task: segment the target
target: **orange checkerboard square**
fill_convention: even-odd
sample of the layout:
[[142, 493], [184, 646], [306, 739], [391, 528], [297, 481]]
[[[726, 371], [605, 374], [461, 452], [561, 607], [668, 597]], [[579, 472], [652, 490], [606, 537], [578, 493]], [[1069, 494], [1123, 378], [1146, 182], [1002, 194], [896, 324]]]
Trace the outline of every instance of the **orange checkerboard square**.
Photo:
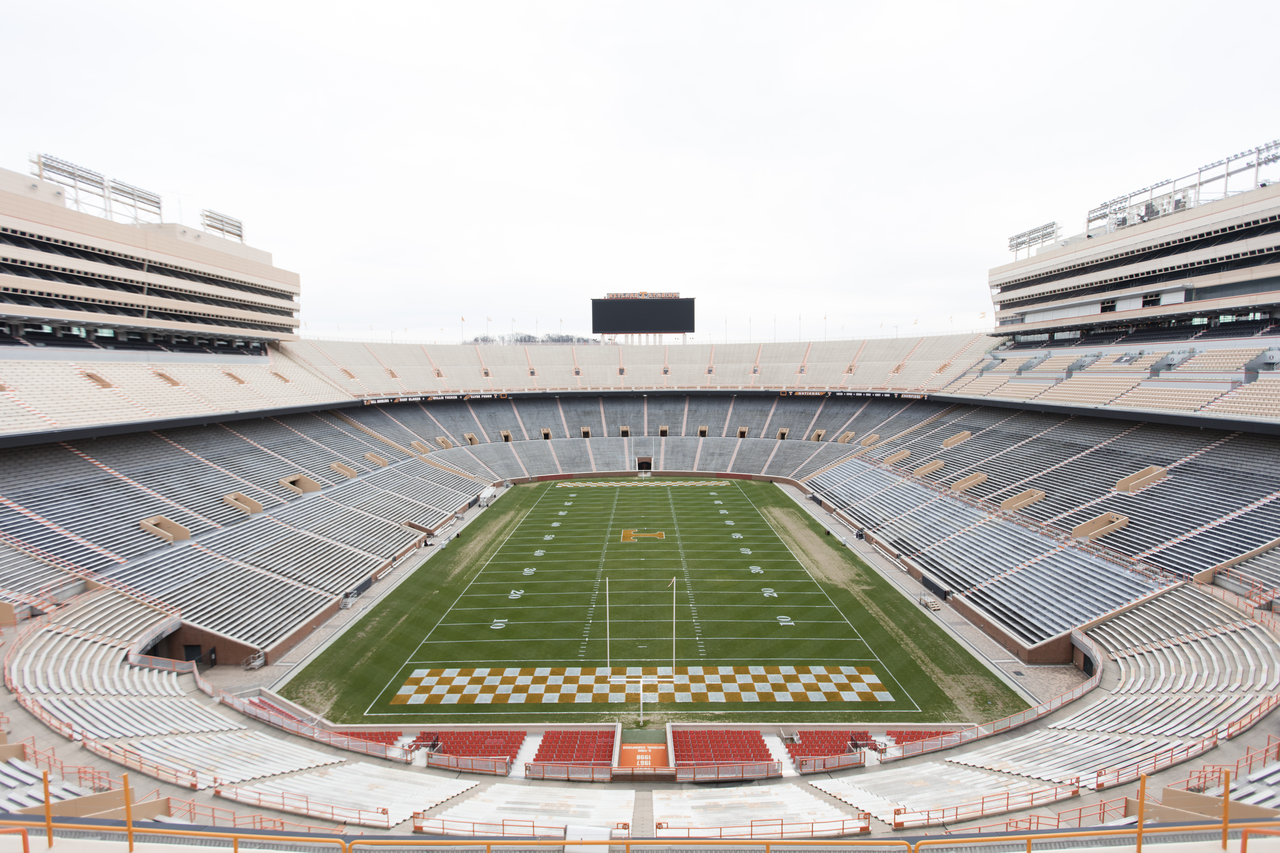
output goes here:
[[655, 682], [642, 685], [646, 700], [662, 703], [841, 702], [894, 702], [873, 669], [865, 666], [819, 665], [767, 666], [647, 667], [581, 667], [478, 669], [416, 669], [391, 699], [392, 705], [487, 704], [613, 704], [639, 702], [641, 676], [653, 676]]

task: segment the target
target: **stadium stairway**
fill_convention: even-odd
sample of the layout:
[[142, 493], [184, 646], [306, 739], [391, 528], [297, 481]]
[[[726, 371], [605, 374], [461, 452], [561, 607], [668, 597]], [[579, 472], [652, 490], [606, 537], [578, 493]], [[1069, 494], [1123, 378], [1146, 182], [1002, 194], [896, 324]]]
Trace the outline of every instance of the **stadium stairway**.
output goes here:
[[524, 778], [526, 764], [534, 760], [543, 739], [543, 735], [539, 733], [529, 733], [526, 737], [516, 755], [510, 774], [510, 778]]
[[777, 734], [763, 733], [762, 738], [773, 760], [780, 763], [782, 777], [798, 776], [790, 757], [782, 740]]

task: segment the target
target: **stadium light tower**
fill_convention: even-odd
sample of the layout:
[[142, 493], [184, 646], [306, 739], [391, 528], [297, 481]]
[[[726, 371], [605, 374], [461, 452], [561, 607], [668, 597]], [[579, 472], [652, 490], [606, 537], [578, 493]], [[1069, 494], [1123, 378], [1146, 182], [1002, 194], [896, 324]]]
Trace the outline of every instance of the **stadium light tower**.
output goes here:
[[1029, 257], [1031, 248], [1045, 243], [1057, 241], [1060, 230], [1059, 224], [1055, 221], [1011, 236], [1008, 241], [1008, 249], [1015, 254], [1016, 261], [1018, 253], [1023, 248], [1027, 249]]

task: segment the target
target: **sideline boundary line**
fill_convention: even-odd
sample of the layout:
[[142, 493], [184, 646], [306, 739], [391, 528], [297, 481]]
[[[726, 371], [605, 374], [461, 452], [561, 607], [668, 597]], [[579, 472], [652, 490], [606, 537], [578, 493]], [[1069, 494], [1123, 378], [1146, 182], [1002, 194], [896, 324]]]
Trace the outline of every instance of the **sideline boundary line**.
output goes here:
[[[831, 607], [837, 611], [866, 647], [874, 655], [881, 668], [882, 673], [889, 674], [889, 670], [879, 658], [878, 654], [848, 620], [848, 618], [838, 606], [834, 604], [826, 590], [812, 575], [807, 566], [792, 552], [790, 547], [750, 498], [735, 480], [734, 485], [742, 495], [746, 499], [784, 545], [798, 564], [802, 566], [813, 582], [826, 596]], [[917, 712], [922, 712], [920, 706], [894, 674], [893, 682], [912, 703]]]
[[[483, 573], [489, 564], [490, 560], [481, 569], [445, 612], [437, 621], [419, 644], [410, 654], [410, 658], [418, 651], [440, 624], [479, 576]], [[494, 556], [503, 548], [509, 538], [541, 501], [549, 489], [544, 489], [542, 493], [521, 519], [517, 522], [515, 528], [503, 540], [495, 551]], [[397, 676], [407, 664], [407, 658], [405, 663], [401, 664], [381, 691], [371, 698], [371, 702], [365, 712], [365, 716], [369, 716], [369, 711], [383, 694], [388, 690]]]

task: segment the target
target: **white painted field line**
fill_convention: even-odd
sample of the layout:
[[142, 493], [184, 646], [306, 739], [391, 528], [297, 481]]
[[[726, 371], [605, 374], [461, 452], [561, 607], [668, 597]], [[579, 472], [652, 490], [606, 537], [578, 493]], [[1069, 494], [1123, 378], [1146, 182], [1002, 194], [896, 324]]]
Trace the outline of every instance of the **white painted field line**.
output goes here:
[[613, 523], [620, 491], [615, 491], [608, 522], [605, 527], [605, 538], [601, 550], [593, 583], [590, 604], [578, 656], [580, 660], [584, 658], [590, 637], [594, 612], [609, 545], [612, 540]]
[[[409, 664], [406, 659], [406, 663], [401, 666], [396, 672], [392, 674], [391, 678], [380, 693], [374, 696], [368, 709], [366, 709], [365, 715], [369, 715], [369, 709], [371, 709], [379, 696], [386, 692], [400, 673]], [[529, 513], [533, 511], [550, 489], [543, 489], [543, 492], [534, 503], [517, 524], [516, 529], [523, 523], [524, 519], [528, 517]], [[444, 613], [424, 638], [424, 642], [430, 636], [452, 609], [453, 605], [451, 604], [449, 609]], [[494, 553], [495, 556], [506, 545], [506, 538]], [[481, 569], [472, 580], [472, 584], [484, 572], [484, 567]], [[466, 594], [466, 588], [454, 602], [455, 605], [462, 596]], [[418, 649], [416, 648], [410, 654], [410, 658], [414, 655]], [[511, 538], [509, 533], [507, 538]], [[417, 647], [421, 649], [421, 644]], [[467, 588], [471, 587], [469, 583]], [[516, 531], [513, 529], [512, 534]], [[487, 568], [488, 562], [485, 563]]]
[[[864, 646], [875, 656], [877, 662], [880, 667], [880, 671], [878, 672], [882, 677], [887, 676], [893, 677], [893, 680], [896, 686], [902, 690], [902, 694], [906, 696], [909, 701], [911, 701], [917, 711], [921, 710], [919, 705], [914, 700], [906, 690], [905, 686], [899, 681], [893, 673], [888, 670], [875, 652], [860, 634], [852, 625], [845, 616], [846, 625], [847, 623], [852, 631], [853, 630], [858, 639], [862, 641]], [[748, 502], [750, 502], [752, 506], [760, 516], [763, 519], [772, 527], [772, 524], [763, 515], [751, 500], [735, 481], [734, 485]], [[799, 565], [805, 568], [808, 573], [808, 569], [804, 565], [793, 553], [793, 557]], [[813, 582], [825, 593], [825, 589], [814, 579]], [[839, 612], [839, 608], [835, 606], [832, 600], [831, 605]], [[783, 541], [779, 535], [779, 541]], [[775, 535], [778, 535], [775, 529]], [[786, 544], [784, 540], [783, 544]], [[790, 551], [789, 545], [788, 550]], [[829, 595], [828, 600], [830, 601]], [[843, 615], [842, 611], [840, 611]]]

